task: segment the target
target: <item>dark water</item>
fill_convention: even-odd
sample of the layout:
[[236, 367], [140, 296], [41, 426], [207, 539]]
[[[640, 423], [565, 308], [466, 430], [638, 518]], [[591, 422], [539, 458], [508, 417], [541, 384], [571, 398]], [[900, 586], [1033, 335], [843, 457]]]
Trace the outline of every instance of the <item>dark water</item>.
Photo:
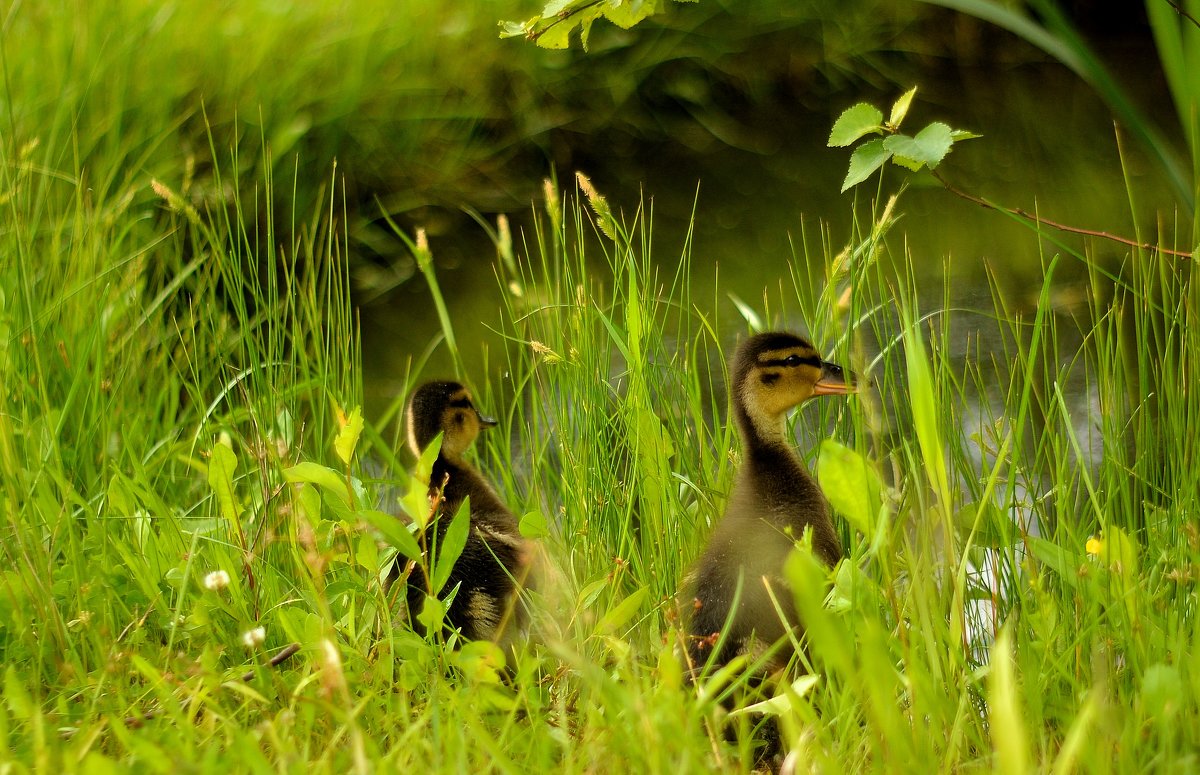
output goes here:
[[[757, 306], [764, 292], [790, 286], [787, 265], [795, 245], [805, 239], [818, 260], [824, 233], [835, 253], [849, 240], [856, 194], [839, 192], [849, 156], [848, 150], [826, 148], [828, 130], [839, 111], [864, 98], [886, 108], [900, 91], [891, 89], [841, 95], [819, 109], [780, 109], [744, 116], [735, 146], [709, 141], [635, 147], [626, 155], [576, 154], [580, 165], [615, 208], [631, 214], [643, 200], [653, 211], [653, 251], [666, 273], [674, 272], [694, 210], [692, 285], [694, 300], [716, 299], [732, 340], [741, 320], [728, 297], [732, 293]], [[1164, 178], [1132, 140], [1123, 141], [1123, 160], [1109, 111], [1086, 85], [1055, 64], [1037, 63], [1014, 66], [964, 67], [913, 76], [920, 89], [904, 128], [911, 132], [937, 119], [984, 136], [958, 145], [939, 168], [956, 186], [987, 199], [1075, 226], [1134, 236], [1138, 229], [1153, 235], [1159, 213], [1171, 214], [1172, 200]], [[927, 176], [912, 177], [897, 210], [903, 215], [889, 238], [892, 252], [910, 254], [930, 312], [942, 304], [943, 279], [949, 274], [953, 308], [993, 310], [991, 277], [1012, 312], [1032, 310], [1042, 286], [1043, 266], [1057, 249], [1011, 218], [956, 197]], [[484, 368], [498, 369], [498, 337], [488, 329], [500, 328], [502, 292], [494, 271], [496, 252], [479, 226], [459, 213], [432, 213], [426, 222], [441, 284], [471, 379], [481, 379]], [[368, 412], [378, 412], [402, 392], [410, 364], [430, 345], [440, 331], [428, 289], [418, 273], [361, 307]], [[1067, 257], [1055, 273], [1055, 312], [1070, 322], [1087, 296], [1085, 266]], [[1072, 247], [1087, 246], [1089, 257], [1105, 266], [1117, 266], [1129, 250], [1122, 245], [1049, 232]], [[530, 207], [509, 214], [520, 254], [521, 229], [530, 229], [532, 207], [540, 209], [541, 180], [530, 180]], [[976, 338], [994, 336], [985, 316], [962, 315], [955, 328]], [[420, 379], [454, 373], [444, 346], [435, 351]], [[884, 195], [897, 191], [904, 177], [893, 167], [884, 178]], [[873, 182], [858, 187], [858, 207], [863, 213], [876, 189]], [[1086, 416], [1091, 399], [1077, 390], [1072, 397]], [[559, 169], [560, 181], [569, 191], [574, 169]], [[1131, 205], [1125, 178], [1131, 181], [1135, 204]], [[1162, 89], [1152, 78], [1145, 89]]]

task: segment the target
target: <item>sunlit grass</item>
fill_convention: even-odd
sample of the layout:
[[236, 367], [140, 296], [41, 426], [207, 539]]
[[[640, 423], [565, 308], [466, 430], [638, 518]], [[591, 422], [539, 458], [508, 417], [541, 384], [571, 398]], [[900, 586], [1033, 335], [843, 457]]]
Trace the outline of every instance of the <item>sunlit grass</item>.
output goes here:
[[[349, 465], [333, 449], [346, 417], [361, 401], [357, 343], [335, 197], [297, 220], [309, 225], [259, 241], [246, 232], [270, 182], [231, 176], [239, 207], [215, 218], [186, 210], [162, 185], [152, 198], [132, 186], [89, 200], [76, 195], [77, 181], [47, 181], [16, 155], [5, 163], [4, 251], [30, 259], [4, 265], [0, 448], [6, 528], [1, 642], [6, 670], [0, 729], [5, 758], [22, 767], [65, 771], [111, 759], [158, 771], [178, 766], [369, 771], [374, 766], [507, 771], [748, 769], [750, 724], [726, 742], [710, 694], [682, 683], [677, 583], [720, 512], [738, 456], [725, 416], [724, 361], [731, 346], [721, 300], [692, 298], [690, 245], [651, 247], [649, 215], [598, 213], [552, 191], [538, 231], [521, 235], [497, 269], [507, 343], [490, 372], [466, 375], [487, 408], [503, 419], [477, 457], [517, 513], [544, 516], [543, 568], [529, 598], [536, 614], [532, 640], [506, 681], [488, 648], [449, 649], [411, 634], [379, 582], [391, 549], [365, 521], [368, 509], [397, 513], [408, 482], [388, 429], [368, 421]], [[878, 259], [901, 201], [866, 218], [846, 250], [800, 254], [780, 273], [796, 281], [743, 310], [761, 325], [800, 328], [871, 381], [863, 396], [803, 409], [796, 421], [809, 461], [816, 440], [830, 434], [865, 458], [882, 479], [870, 539], [841, 522], [851, 558], [831, 575], [801, 552], [790, 569], [806, 619], [814, 688], [784, 704], [783, 731], [801, 766], [824, 770], [1128, 770], [1189, 765], [1195, 740], [1194, 599], [1197, 553], [1194, 404], [1186, 393], [1197, 372], [1192, 277], [1176, 260], [1138, 254], [1113, 290], [1096, 276], [1078, 345], [1048, 303], [1056, 265], [1082, 256], [1050, 257], [1036, 314], [1012, 315], [998, 291], [994, 308], [963, 316], [919, 307], [911, 279], [889, 274]], [[307, 480], [292, 468], [299, 461], [324, 466], [334, 481]], [[301, 652], [273, 667], [266, 660], [294, 641]], [[974, 340], [982, 319], [997, 333]], [[609, 270], [595, 274], [597, 249]]]
[[[359, 336], [349, 291], [342, 187], [332, 175], [325, 194], [270, 214], [294, 183], [274, 179], [269, 159], [212, 144], [220, 206], [186, 195], [187, 163], [164, 151], [154, 181], [124, 176], [127, 155], [97, 151], [97, 165], [68, 164], [67, 117], [39, 143], [0, 142], [0, 281], [0, 540], [6, 561], [0, 586], [0, 759], [19, 769], [70, 772], [120, 763], [137, 769], [551, 771], [677, 772], [751, 768], [749, 720], [731, 742], [720, 731], [717, 682], [686, 687], [680, 657], [679, 581], [721, 511], [739, 456], [726, 416], [725, 365], [737, 335], [755, 326], [797, 329], [870, 382], [858, 398], [825, 400], [796, 414], [801, 449], [848, 519], [838, 520], [850, 558], [831, 574], [802, 551], [789, 567], [805, 617], [813, 686], [781, 703], [784, 736], [799, 768], [827, 771], [1128, 771], [1196, 766], [1195, 588], [1200, 560], [1197, 461], [1197, 292], [1188, 263], [1142, 251], [1130, 256], [1113, 283], [1085, 256], [1047, 241], [1032, 315], [997, 288], [990, 309], [953, 310], [950, 289], [919, 293], [897, 224], [904, 198], [860, 214], [852, 234], [802, 238], [763, 299], [742, 300], [736, 321], [725, 298], [699, 298], [691, 245], [652, 242], [652, 219], [549, 184], [533, 230], [497, 240], [495, 303], [503, 307], [502, 347], [465, 379], [501, 425], [483, 439], [475, 459], [541, 543], [542, 569], [528, 595], [535, 625], [509, 676], [485, 643], [454, 649], [412, 634], [381, 582], [397, 545], [378, 519], [416, 508], [395, 422], [403, 396], [358, 431], [352, 419], [362, 400]], [[1055, 312], [1056, 275], [1070, 261], [1092, 272], [1075, 320]], [[867, 465], [849, 470], [814, 452], [830, 436]], [[426, 283], [440, 296], [435, 260], [423, 255]], [[431, 376], [417, 358], [404, 384]], [[301, 651], [274, 666], [269, 660], [295, 642]], [[861, 489], [862, 499], [832, 488], [836, 480]], [[445, 348], [477, 347], [446, 332]]]

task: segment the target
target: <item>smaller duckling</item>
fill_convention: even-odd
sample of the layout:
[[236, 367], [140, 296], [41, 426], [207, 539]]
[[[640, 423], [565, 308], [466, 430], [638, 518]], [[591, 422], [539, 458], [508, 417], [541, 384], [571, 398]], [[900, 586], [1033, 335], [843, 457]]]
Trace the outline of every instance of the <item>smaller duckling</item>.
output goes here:
[[[832, 567], [842, 556], [842, 548], [822, 494], [786, 436], [786, 415], [791, 409], [816, 396], [846, 394], [855, 391], [841, 367], [824, 361], [807, 340], [789, 333], [765, 333], [746, 340], [735, 352], [731, 372], [731, 409], [742, 443], [742, 460], [725, 512], [685, 585], [694, 603], [688, 634], [688, 655], [692, 669], [698, 673], [710, 661], [719, 667], [740, 653], [756, 658], [799, 625], [793, 599], [781, 572], [794, 543], [811, 529], [813, 551]], [[769, 671], [783, 667], [793, 653], [786, 645], [768, 664]], [[775, 603], [785, 616], [782, 621]]]
[[[429, 485], [429, 497], [439, 499], [438, 514], [426, 537], [426, 546], [435, 536], [439, 544], [463, 501], [469, 496], [470, 529], [466, 544], [450, 575], [443, 592], [458, 589], [445, 617], [449, 626], [457, 629], [468, 639], [497, 641], [507, 645], [526, 620], [517, 599], [530, 567], [531, 549], [520, 534], [517, 521], [482, 475], [462, 457], [481, 431], [496, 426], [496, 421], [480, 413], [464, 385], [449, 380], [423, 383], [411, 397], [406, 416], [409, 447], [417, 456], [442, 432], [441, 449], [433, 465]], [[420, 570], [415, 569], [409, 574], [407, 596], [410, 617], [420, 610], [428, 591], [428, 582]], [[400, 573], [394, 569], [391, 581]], [[413, 617], [413, 627], [420, 627]]]

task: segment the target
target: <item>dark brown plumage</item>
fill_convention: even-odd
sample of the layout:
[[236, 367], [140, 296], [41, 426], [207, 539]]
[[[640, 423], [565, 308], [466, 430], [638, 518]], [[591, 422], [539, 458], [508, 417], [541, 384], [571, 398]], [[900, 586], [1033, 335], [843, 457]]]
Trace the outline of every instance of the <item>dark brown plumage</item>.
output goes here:
[[[441, 594], [445, 595], [459, 588], [447, 611], [446, 622], [469, 639], [483, 639], [508, 643], [525, 621], [517, 596], [530, 568], [530, 549], [521, 536], [516, 518], [501, 501], [491, 486], [463, 456], [480, 432], [497, 423], [478, 412], [466, 387], [456, 382], [428, 382], [419, 387], [410, 400], [407, 412], [408, 443], [416, 456], [432, 442], [439, 432], [443, 434], [440, 452], [433, 465], [429, 483], [429, 496], [440, 503], [437, 522], [432, 523], [424, 544], [428, 547], [434, 538], [439, 544], [461, 504], [469, 495], [470, 529], [467, 541]], [[421, 628], [415, 619], [428, 593], [428, 582], [420, 569], [413, 568], [408, 577], [407, 600], [414, 627]]]
[[[809, 342], [789, 333], [766, 333], [749, 338], [736, 351], [731, 370], [731, 413], [741, 436], [743, 456], [723, 519], [718, 523], [686, 586], [694, 607], [689, 627], [688, 650], [692, 669], [698, 672], [711, 661], [718, 666], [743, 653], [754, 660], [784, 636], [787, 629], [798, 625], [792, 596], [782, 576], [783, 563], [797, 540], [810, 528], [814, 552], [832, 566], [842, 557], [842, 548], [821, 492], [786, 437], [786, 413], [813, 396], [843, 394], [854, 391], [840, 367], [823, 361]], [[786, 644], [770, 661], [770, 668], [783, 667], [793, 652]], [[767, 584], [787, 620], [782, 620], [766, 588]]]

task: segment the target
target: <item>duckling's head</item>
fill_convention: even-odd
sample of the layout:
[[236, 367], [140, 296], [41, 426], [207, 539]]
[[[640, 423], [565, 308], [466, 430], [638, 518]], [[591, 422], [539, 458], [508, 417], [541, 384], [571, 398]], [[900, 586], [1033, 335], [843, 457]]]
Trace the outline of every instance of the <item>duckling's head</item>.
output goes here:
[[784, 432], [784, 422], [787, 411], [816, 396], [853, 393], [855, 388], [841, 367], [823, 360], [812, 344], [803, 338], [786, 332], [757, 334], [742, 343], [735, 353], [732, 370], [732, 391], [734, 408], [742, 432], [767, 440], [781, 440]]
[[434, 439], [438, 433], [443, 433], [440, 453], [445, 459], [454, 460], [460, 458], [482, 430], [497, 425], [496, 420], [482, 415], [475, 406], [467, 389], [458, 382], [436, 381], [423, 384], [415, 392], [409, 402], [407, 413], [407, 428], [409, 445], [415, 455], [419, 455]]

